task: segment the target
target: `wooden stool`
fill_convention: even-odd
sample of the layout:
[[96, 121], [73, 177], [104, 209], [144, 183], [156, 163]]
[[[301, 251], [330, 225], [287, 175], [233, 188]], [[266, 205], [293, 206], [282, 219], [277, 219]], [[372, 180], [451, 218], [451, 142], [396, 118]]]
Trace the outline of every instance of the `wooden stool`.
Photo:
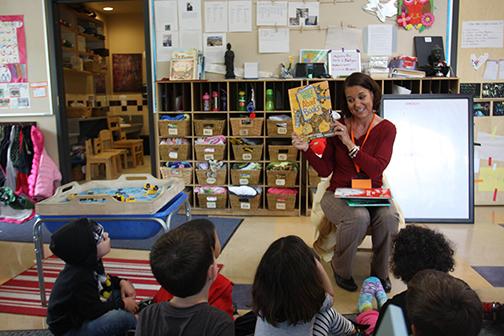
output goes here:
[[85, 140], [86, 158], [86, 180], [88, 181], [93, 179], [93, 168], [104, 164], [106, 179], [110, 180], [117, 178], [120, 174], [120, 158], [118, 154], [111, 153], [99, 152], [95, 153], [93, 149], [93, 144], [91, 139]]

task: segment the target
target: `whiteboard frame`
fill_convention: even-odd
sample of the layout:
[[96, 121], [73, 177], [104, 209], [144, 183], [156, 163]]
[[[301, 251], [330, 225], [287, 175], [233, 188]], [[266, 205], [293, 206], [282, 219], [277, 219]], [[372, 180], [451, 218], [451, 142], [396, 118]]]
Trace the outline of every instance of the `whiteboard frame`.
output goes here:
[[[457, 223], [474, 224], [474, 136], [473, 115], [472, 111], [473, 107], [473, 98], [467, 95], [455, 94], [421, 94], [399, 95], [393, 95], [385, 94], [382, 98], [382, 102], [380, 112], [380, 116], [394, 123], [394, 120], [387, 119], [387, 114], [385, 110], [385, 104], [387, 100], [405, 100], [409, 101], [414, 100], [467, 100], [468, 109], [466, 118], [468, 134], [467, 135], [467, 151], [469, 162], [467, 181], [461, 181], [461, 183], [467, 183], [468, 197], [468, 210], [467, 217], [445, 218], [421, 217], [417, 218], [405, 217], [405, 221], [409, 223]], [[435, 115], [426, 111], [425, 113], [427, 118], [431, 118], [435, 123]], [[443, 184], [442, 175], [438, 175], [439, 184]], [[386, 176], [389, 181], [393, 180], [392, 176]], [[411, 188], [412, 192], [418, 192]]]

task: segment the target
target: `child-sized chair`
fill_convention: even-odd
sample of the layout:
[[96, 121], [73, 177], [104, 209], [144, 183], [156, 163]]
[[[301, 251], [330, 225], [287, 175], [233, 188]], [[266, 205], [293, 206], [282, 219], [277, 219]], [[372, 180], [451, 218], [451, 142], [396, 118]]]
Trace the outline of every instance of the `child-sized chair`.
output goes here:
[[127, 168], [128, 166], [128, 153], [129, 153], [127, 149], [118, 148], [114, 147], [114, 144], [112, 134], [109, 129], [105, 129], [100, 131], [99, 135], [99, 139], [101, 143], [103, 153], [104, 152], [110, 152], [114, 153], [119, 154], [121, 158], [122, 168]]
[[94, 168], [104, 165], [106, 178], [108, 180], [117, 178], [120, 174], [121, 170], [120, 163], [120, 158], [119, 154], [108, 152], [102, 152], [100, 143], [94, 150], [93, 140], [89, 139], [85, 141], [86, 159], [86, 180], [89, 181], [93, 179]]
[[120, 117], [116, 116], [110, 116], [107, 118], [109, 130], [112, 134], [113, 142], [113, 148], [126, 149], [129, 151], [129, 159], [131, 159], [132, 165], [133, 168], [140, 164], [144, 164], [143, 151], [143, 139], [126, 139], [126, 133], [121, 129], [120, 122]]

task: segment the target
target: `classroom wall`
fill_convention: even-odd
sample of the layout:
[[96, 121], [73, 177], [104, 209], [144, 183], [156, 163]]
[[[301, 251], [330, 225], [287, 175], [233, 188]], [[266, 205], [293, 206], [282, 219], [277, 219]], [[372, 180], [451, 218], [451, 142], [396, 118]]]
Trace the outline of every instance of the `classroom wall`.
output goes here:
[[462, 39], [462, 26], [464, 21], [504, 20], [504, 1], [500, 0], [482, 0], [478, 1], [468, 0], [460, 0], [460, 16], [458, 34], [458, 40], [457, 75], [464, 82], [478, 82], [482, 81], [485, 68], [484, 64], [476, 71], [471, 64], [471, 54], [475, 54], [477, 57], [488, 52], [490, 59], [504, 59], [504, 48], [460, 48]]
[[[27, 73], [29, 82], [46, 82], [50, 80], [47, 69], [47, 60], [46, 55], [48, 46], [45, 38], [46, 34], [44, 0], [31, 0], [28, 7], [27, 1], [11, 0], [0, 0], [0, 15], [24, 15], [27, 55]], [[30, 97], [31, 101], [31, 108], [27, 109], [22, 109], [0, 110], [0, 122], [27, 121], [35, 121], [44, 134], [45, 138], [45, 146], [49, 154], [57, 165], [59, 161], [57, 141], [56, 120], [55, 115], [49, 115], [52, 113], [51, 109], [50, 92], [46, 98], [36, 98]], [[2, 116], [7, 113], [15, 115], [13, 116]], [[29, 114], [40, 114], [38, 115], [27, 115]]]
[[[278, 76], [279, 64], [288, 62], [288, 55], [294, 55], [297, 62], [300, 49], [320, 49], [325, 47], [326, 29], [329, 25], [351, 25], [361, 29], [368, 25], [381, 23], [376, 16], [363, 11], [362, 7], [369, 1], [357, 0], [351, 2], [331, 1], [325, 0], [320, 3], [320, 30], [316, 28], [290, 29], [290, 52], [286, 54], [258, 54], [257, 26], [255, 26], [256, 18], [255, 1], [252, 1], [252, 15], [253, 31], [244, 33], [227, 33], [227, 39], [232, 45], [235, 55], [235, 67], [242, 67], [244, 62], [259, 62], [260, 71], [272, 72]], [[446, 47], [446, 29], [448, 0], [435, 0], [435, 22], [432, 27], [420, 33], [415, 29], [407, 31], [395, 23], [395, 17], [385, 22], [393, 24], [397, 32], [397, 50], [394, 55], [414, 55], [413, 36], [442, 36]], [[169, 62], [157, 62], [156, 80], [169, 76]], [[204, 1], [202, 1], [202, 25], [204, 28]], [[367, 56], [363, 53], [363, 59]]]

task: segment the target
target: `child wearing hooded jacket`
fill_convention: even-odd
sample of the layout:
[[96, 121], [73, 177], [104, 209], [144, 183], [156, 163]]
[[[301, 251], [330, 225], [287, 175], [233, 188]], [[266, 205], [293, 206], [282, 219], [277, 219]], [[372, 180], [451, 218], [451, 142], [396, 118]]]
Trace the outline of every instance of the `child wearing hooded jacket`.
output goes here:
[[85, 218], [81, 218], [62, 227], [51, 236], [50, 250], [65, 262], [65, 266], [63, 270], [58, 276], [54, 284], [49, 301], [47, 321], [50, 331], [55, 335], [73, 336], [82, 335], [123, 335], [130, 329], [134, 329], [136, 325], [136, 318], [134, 314], [138, 311], [135, 289], [129, 281], [105, 273], [101, 258], [110, 252], [111, 248], [109, 235], [100, 224]]

